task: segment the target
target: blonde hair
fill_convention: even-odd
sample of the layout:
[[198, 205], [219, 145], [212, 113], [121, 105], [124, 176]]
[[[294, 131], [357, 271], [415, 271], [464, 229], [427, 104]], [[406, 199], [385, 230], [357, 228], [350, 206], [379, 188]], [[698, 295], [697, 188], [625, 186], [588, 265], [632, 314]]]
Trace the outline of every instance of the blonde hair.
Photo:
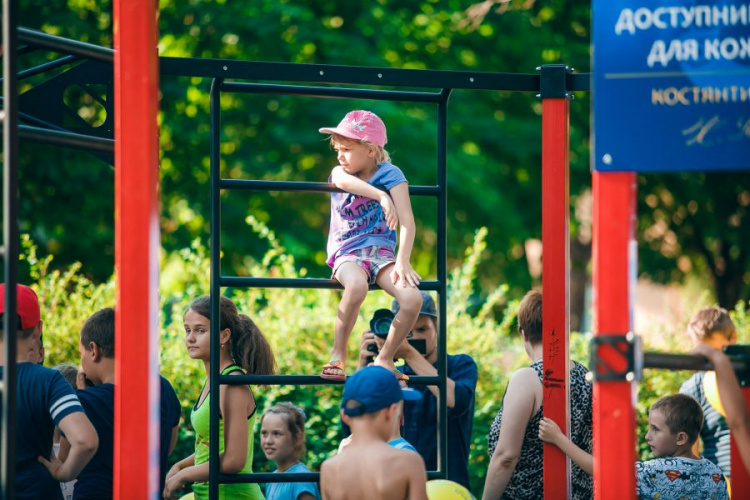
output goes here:
[[730, 340], [735, 333], [736, 329], [734, 324], [726, 309], [718, 307], [707, 307], [700, 310], [693, 315], [690, 320], [687, 327], [687, 332], [694, 341], [698, 342], [702, 342], [712, 337], [716, 334], [719, 334]]
[[333, 148], [337, 143], [341, 143], [347, 141], [356, 142], [374, 150], [374, 159], [377, 165], [386, 162], [390, 162], [391, 160], [389, 153], [382, 147], [369, 141], [353, 139], [336, 134], [331, 134], [330, 139], [330, 144]]

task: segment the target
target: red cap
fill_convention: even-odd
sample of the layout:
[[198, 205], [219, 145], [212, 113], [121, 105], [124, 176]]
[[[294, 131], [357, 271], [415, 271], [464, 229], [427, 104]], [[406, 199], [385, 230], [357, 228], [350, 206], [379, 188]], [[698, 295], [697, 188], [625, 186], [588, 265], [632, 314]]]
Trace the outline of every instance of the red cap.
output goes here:
[[362, 141], [367, 141], [383, 148], [387, 141], [386, 128], [382, 120], [372, 112], [363, 110], [356, 110], [348, 113], [336, 127], [328, 127], [320, 128], [318, 132], [329, 134], [335, 134], [355, 140]]
[[[40, 321], [40, 311], [38, 299], [36, 293], [29, 287], [25, 285], [17, 284], [17, 313], [21, 320], [21, 329], [26, 330], [36, 326]], [[0, 314], [4, 314], [5, 300], [5, 284], [0, 282]]]

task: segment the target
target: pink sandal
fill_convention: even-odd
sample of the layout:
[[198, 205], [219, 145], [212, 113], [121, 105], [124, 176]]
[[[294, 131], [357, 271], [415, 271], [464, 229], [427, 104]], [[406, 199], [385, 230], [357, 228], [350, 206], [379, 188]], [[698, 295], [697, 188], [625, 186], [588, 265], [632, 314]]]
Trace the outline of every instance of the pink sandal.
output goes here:
[[339, 360], [331, 360], [323, 366], [320, 377], [327, 380], [342, 381], [346, 381], [346, 375], [344, 369], [344, 363]]

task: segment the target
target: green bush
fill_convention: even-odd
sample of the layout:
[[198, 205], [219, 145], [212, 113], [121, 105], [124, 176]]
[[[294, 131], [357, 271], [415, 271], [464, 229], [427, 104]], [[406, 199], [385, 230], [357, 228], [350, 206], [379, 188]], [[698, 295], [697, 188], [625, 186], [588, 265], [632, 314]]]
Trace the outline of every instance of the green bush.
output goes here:
[[[484, 299], [478, 300], [474, 291], [478, 264], [485, 250], [486, 229], [480, 229], [466, 252], [462, 265], [453, 269], [449, 276], [448, 349], [450, 353], [469, 353], [476, 360], [479, 372], [471, 449], [470, 474], [473, 491], [478, 494], [482, 490], [488, 461], [486, 437], [501, 400], [509, 375], [529, 362], [513, 327], [518, 301], [507, 298], [507, 285], [500, 285]], [[282, 289], [229, 289], [224, 292], [233, 299], [241, 310], [253, 317], [274, 348], [280, 370], [285, 374], [317, 374], [326, 360], [332, 341], [334, 315], [338, 302], [338, 293], [326, 290]], [[184, 418], [177, 447], [171, 458], [177, 460], [192, 453], [194, 435], [189, 422], [190, 410], [197, 399], [205, 377], [202, 364], [189, 358], [183, 344], [182, 315], [191, 299], [209, 292], [209, 256], [206, 247], [198, 240], [188, 249], [162, 256], [161, 293], [161, 373], [173, 383], [182, 404]], [[114, 304], [114, 279], [98, 284], [88, 279], [77, 264], [63, 270], [51, 270], [51, 257], [38, 259], [34, 245], [24, 237], [25, 256], [42, 306], [48, 365], [78, 360], [78, 334], [85, 319], [96, 310]], [[339, 438], [338, 409], [342, 388], [331, 386], [276, 386], [265, 389], [253, 388], [259, 413], [276, 402], [286, 400], [302, 406], [308, 415], [306, 463], [314, 470], [337, 449]], [[262, 277], [307, 277], [307, 269], [297, 269], [294, 259], [279, 243], [273, 232], [251, 216], [246, 224], [268, 244], [268, 251], [261, 261], [246, 260], [245, 268], [248, 275]], [[641, 458], [648, 458], [643, 439], [648, 406], [661, 395], [675, 392], [690, 373], [647, 370], [641, 383], [638, 405], [639, 433], [637, 439]], [[373, 292], [368, 296], [349, 346], [348, 373], [354, 369], [358, 346], [358, 335], [375, 309], [390, 306], [391, 298], [382, 292]], [[572, 334], [570, 344], [571, 357], [588, 366], [588, 341], [582, 334]], [[740, 332], [740, 342], [746, 342], [750, 315], [745, 304], [740, 304], [732, 314]], [[254, 465], [256, 471], [271, 471], [272, 465], [265, 460], [256, 431]], [[674, 334], [660, 341], [660, 346], [684, 347], [684, 342]]]

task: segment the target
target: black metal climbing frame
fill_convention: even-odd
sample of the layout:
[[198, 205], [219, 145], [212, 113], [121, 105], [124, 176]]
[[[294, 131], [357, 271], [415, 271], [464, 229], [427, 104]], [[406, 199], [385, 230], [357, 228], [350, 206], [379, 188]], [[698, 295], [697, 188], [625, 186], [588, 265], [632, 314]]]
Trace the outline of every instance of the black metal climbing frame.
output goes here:
[[[222, 275], [220, 262], [221, 244], [221, 215], [220, 198], [222, 190], [318, 192], [325, 193], [338, 190], [327, 183], [222, 179], [220, 175], [220, 101], [222, 92], [305, 96], [323, 98], [343, 98], [432, 103], [437, 104], [437, 186], [410, 186], [410, 195], [436, 197], [437, 202], [437, 281], [422, 281], [420, 289], [438, 291], [440, 312], [446, 312], [447, 254], [447, 172], [446, 149], [449, 97], [453, 89], [500, 90], [540, 92], [540, 78], [538, 74], [514, 74], [417, 70], [296, 64], [162, 58], [162, 74], [213, 76], [210, 97], [211, 142], [211, 278], [210, 289], [212, 318], [219, 318], [219, 298], [222, 287], [311, 288], [340, 289], [340, 284], [333, 279], [240, 277]], [[433, 377], [410, 377], [410, 384], [435, 385], [439, 390], [438, 429], [438, 469], [427, 473], [430, 479], [446, 477], [447, 455], [447, 408], [446, 404], [447, 336], [446, 313], [439, 316], [438, 357], [438, 375]], [[210, 392], [218, 394], [220, 384], [276, 385], [312, 385], [338, 383], [324, 380], [317, 375], [237, 376], [221, 376], [219, 368], [219, 320], [211, 322]], [[258, 473], [230, 475], [219, 473], [219, 447], [210, 447], [209, 499], [217, 499], [220, 483], [319, 481], [319, 473], [291, 474]], [[210, 442], [219, 442], [219, 398], [210, 398]], [[312, 85], [359, 85], [438, 89], [434, 92], [379, 90]], [[572, 90], [589, 90], [589, 75], [571, 75], [567, 75], [567, 89]], [[283, 81], [294, 85], [239, 82], [225, 80]]]

